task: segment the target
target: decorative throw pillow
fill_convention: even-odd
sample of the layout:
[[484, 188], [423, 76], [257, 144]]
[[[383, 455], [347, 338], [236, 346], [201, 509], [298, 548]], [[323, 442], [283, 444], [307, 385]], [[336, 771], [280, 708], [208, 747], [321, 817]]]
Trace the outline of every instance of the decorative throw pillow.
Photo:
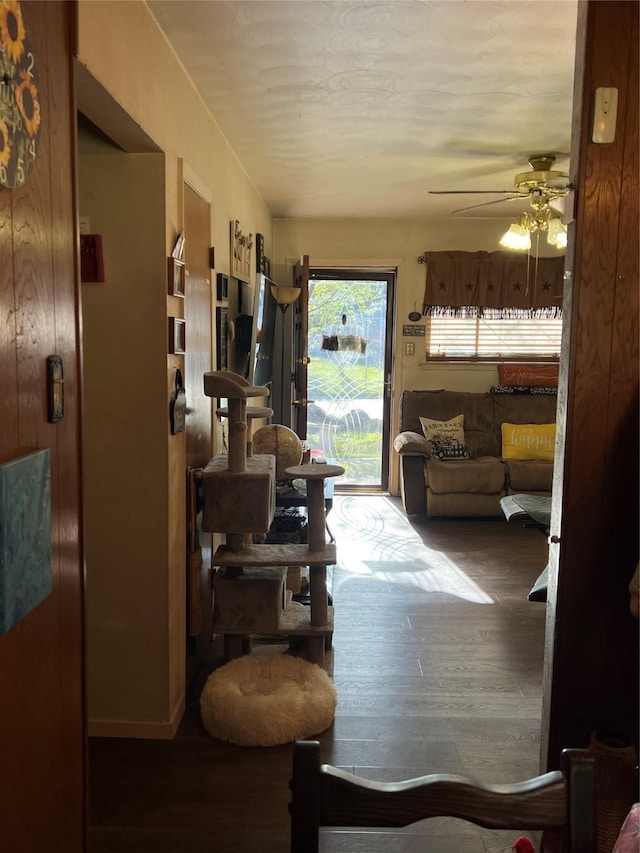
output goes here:
[[444, 445], [440, 444], [432, 444], [432, 456], [444, 461], [450, 459], [468, 459], [468, 452], [466, 446], [455, 441], [453, 443]]
[[504, 459], [550, 461], [554, 460], [556, 424], [514, 424], [504, 422], [502, 426], [502, 455]]
[[424, 417], [419, 418], [424, 435], [426, 439], [433, 443], [443, 444], [447, 444], [456, 439], [459, 443], [464, 444], [464, 414], [460, 414], [447, 421], [437, 420]]
[[538, 386], [521, 386], [515, 385], [509, 386], [495, 385], [490, 388], [490, 394], [501, 395], [505, 394], [518, 395], [557, 395], [558, 391], [557, 386], [550, 387]]
[[557, 387], [558, 383], [559, 368], [558, 364], [530, 364], [506, 363], [498, 366], [499, 384], [503, 386]]

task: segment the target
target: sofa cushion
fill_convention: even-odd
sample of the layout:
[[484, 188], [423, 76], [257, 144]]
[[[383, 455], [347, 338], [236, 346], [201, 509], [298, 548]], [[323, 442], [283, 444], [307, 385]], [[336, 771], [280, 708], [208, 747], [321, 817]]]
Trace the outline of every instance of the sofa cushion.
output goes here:
[[495, 424], [499, 430], [501, 424], [505, 422], [514, 423], [550, 423], [556, 421], [557, 395], [514, 395], [496, 394], [492, 396], [495, 408]]
[[553, 468], [553, 462], [547, 461], [535, 461], [531, 460], [525, 461], [511, 459], [507, 461], [509, 490], [513, 492], [527, 493], [532, 492], [551, 492], [552, 488]]
[[431, 455], [431, 444], [422, 434], [411, 431], [404, 431], [395, 437], [393, 444], [395, 449], [398, 453], [407, 455], [414, 454], [429, 456]]
[[502, 423], [502, 457], [506, 459], [527, 460], [540, 460], [553, 461], [555, 449], [555, 439], [556, 427], [555, 423], [543, 424], [522, 424]]
[[427, 488], [426, 493], [426, 509], [429, 517], [501, 517], [500, 500], [503, 494], [478, 494], [468, 493], [438, 494]]
[[493, 494], [504, 493], [506, 469], [503, 462], [495, 457], [481, 457], [474, 459], [450, 460], [442, 461], [432, 458], [425, 463], [425, 483], [434, 493], [458, 493]]

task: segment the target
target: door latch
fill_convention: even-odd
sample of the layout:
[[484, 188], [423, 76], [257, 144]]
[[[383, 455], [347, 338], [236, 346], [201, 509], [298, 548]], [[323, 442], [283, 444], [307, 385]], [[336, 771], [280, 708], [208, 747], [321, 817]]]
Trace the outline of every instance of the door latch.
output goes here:
[[47, 357], [47, 386], [48, 408], [48, 423], [56, 423], [61, 421], [64, 415], [64, 388], [63, 361], [61, 357], [56, 355], [51, 355]]

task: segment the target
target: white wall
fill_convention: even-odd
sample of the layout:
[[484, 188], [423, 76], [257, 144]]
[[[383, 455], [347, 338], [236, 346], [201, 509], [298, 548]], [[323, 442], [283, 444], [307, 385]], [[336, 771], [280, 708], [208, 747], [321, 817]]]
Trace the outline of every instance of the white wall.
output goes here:
[[[274, 220], [274, 278], [281, 284], [291, 283], [291, 265], [303, 254], [309, 254], [311, 266], [384, 266], [397, 268], [397, 288], [393, 337], [394, 348], [392, 438], [397, 432], [399, 400], [402, 390], [447, 388], [451, 390], [486, 391], [497, 382], [497, 367], [493, 365], [425, 364], [423, 339], [402, 337], [402, 325], [408, 322], [408, 312], [422, 308], [425, 285], [425, 266], [417, 260], [426, 251], [451, 250], [476, 251], [498, 251], [498, 242], [509, 222], [503, 219], [423, 219], [309, 220]], [[396, 455], [392, 452], [391, 491], [398, 492]], [[416, 344], [414, 356], [404, 356], [404, 340], [413, 340]]]
[[168, 640], [167, 537], [158, 533], [166, 529], [168, 489], [165, 381], [166, 347], [166, 303], [164, 291], [164, 159], [162, 154], [130, 154], [87, 137], [80, 128], [78, 161], [80, 215], [89, 219], [91, 231], [103, 237], [105, 281], [81, 284], [83, 340], [83, 492], [86, 576], [87, 670], [88, 717], [93, 734], [106, 723], [168, 720], [166, 677]]
[[[107, 125], [135, 123], [164, 154], [163, 196], [156, 200], [150, 197], [129, 228], [133, 239], [138, 225], [148, 219], [154, 223], [154, 243], [148, 259], [157, 268], [155, 305], [159, 312], [157, 321], [150, 317], [137, 328], [139, 350], [143, 355], [150, 340], [162, 339], [160, 363], [152, 366], [154, 381], [160, 382], [163, 432], [162, 487], [155, 490], [144, 509], [155, 516], [153, 549], [160, 545], [162, 556], [158, 561], [152, 549], [144, 554], [138, 572], [154, 576], [145, 593], [132, 577], [113, 579], [107, 593], [120, 583], [134, 591], [138, 604], [146, 604], [145, 620], [162, 624], [155, 646], [136, 649], [154, 671], [154, 694], [142, 708], [135, 685], [123, 678], [116, 709], [113, 697], [103, 696], [100, 734], [170, 737], [175, 731], [184, 702], [185, 678], [185, 435], [169, 436], [167, 412], [174, 368], [183, 366], [184, 356], [167, 355], [167, 315], [180, 316], [180, 299], [167, 295], [166, 275], [167, 259], [183, 226], [182, 188], [184, 176], [212, 203], [211, 245], [215, 248], [216, 267], [212, 274], [230, 272], [230, 222], [237, 219], [244, 233], [264, 234], [266, 255], [272, 258], [272, 217], [181, 66], [144, 2], [137, 0], [124, 2], [80, 0], [78, 7], [78, 79], [89, 79], [89, 91], [106, 92], [108, 98], [89, 98], [91, 120], [105, 130]], [[95, 440], [108, 437], [109, 423], [107, 419], [86, 425]], [[109, 648], [93, 648], [94, 659], [108, 658]], [[135, 631], [132, 612], [123, 621], [124, 629]], [[126, 296], [123, 292], [122, 312], [127, 310]], [[231, 290], [229, 303], [233, 307], [235, 292]], [[212, 343], [215, 364], [215, 338]]]

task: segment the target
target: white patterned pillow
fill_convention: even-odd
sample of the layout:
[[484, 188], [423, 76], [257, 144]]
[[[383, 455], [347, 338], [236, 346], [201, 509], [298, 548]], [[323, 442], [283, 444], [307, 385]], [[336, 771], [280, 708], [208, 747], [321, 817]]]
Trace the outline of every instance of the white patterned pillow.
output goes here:
[[436, 420], [424, 417], [419, 418], [425, 438], [433, 445], [445, 446], [458, 445], [465, 445], [464, 426], [464, 415], [461, 414], [447, 421]]

